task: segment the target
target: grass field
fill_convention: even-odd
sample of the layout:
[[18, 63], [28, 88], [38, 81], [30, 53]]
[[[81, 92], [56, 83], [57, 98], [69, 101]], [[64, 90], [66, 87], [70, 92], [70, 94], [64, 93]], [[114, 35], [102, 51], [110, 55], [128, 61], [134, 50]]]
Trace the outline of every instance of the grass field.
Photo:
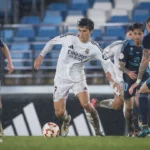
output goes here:
[[3, 137], [3, 142], [0, 143], [0, 150], [150, 150], [150, 138], [133, 138], [112, 136], [109, 136], [105, 137], [61, 137], [50, 139], [42, 137]]

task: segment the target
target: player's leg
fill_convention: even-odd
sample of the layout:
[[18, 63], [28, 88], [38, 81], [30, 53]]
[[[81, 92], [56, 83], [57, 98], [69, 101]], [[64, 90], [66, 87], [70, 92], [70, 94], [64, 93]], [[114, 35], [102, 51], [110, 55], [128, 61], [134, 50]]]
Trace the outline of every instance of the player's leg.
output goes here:
[[66, 109], [66, 100], [68, 96], [69, 91], [70, 87], [71, 89], [72, 83], [64, 80], [58, 79], [59, 80], [55, 80], [55, 88], [53, 96], [54, 104], [55, 113], [58, 119], [62, 120], [63, 122], [61, 129], [61, 135], [63, 136], [67, 136], [67, 135], [69, 131], [69, 125], [71, 120], [71, 116], [68, 113]]
[[86, 110], [87, 113], [86, 113], [88, 120], [92, 125], [94, 128], [96, 136], [97, 135], [102, 135], [100, 131], [99, 116], [97, 110], [91, 105], [90, 100], [89, 92], [88, 91], [86, 82], [85, 80], [80, 82], [79, 82], [75, 84], [72, 88], [72, 89], [74, 92], [74, 93], [78, 98], [82, 107]]
[[2, 123], [2, 106], [1, 95], [0, 98], [0, 136], [3, 136], [3, 132]]
[[148, 94], [146, 93], [150, 93], [150, 79], [148, 79], [142, 86], [140, 89], [139, 96], [139, 108], [142, 124], [142, 129], [138, 136], [141, 137], [145, 137], [148, 133], [149, 135], [150, 131], [148, 127], [148, 119], [147, 121], [148, 117]]

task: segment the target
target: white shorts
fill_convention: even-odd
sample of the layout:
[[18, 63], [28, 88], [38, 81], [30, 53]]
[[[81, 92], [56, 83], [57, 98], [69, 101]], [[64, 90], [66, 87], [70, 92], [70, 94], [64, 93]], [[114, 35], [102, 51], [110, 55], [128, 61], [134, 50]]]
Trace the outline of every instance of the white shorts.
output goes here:
[[58, 78], [54, 80], [54, 86], [55, 90], [54, 88], [53, 99], [54, 101], [58, 101], [63, 98], [66, 99], [67, 99], [69, 92], [70, 88], [72, 90], [75, 95], [76, 95], [81, 92], [86, 91], [88, 91], [86, 80], [84, 80], [77, 82], [72, 81], [59, 78]]

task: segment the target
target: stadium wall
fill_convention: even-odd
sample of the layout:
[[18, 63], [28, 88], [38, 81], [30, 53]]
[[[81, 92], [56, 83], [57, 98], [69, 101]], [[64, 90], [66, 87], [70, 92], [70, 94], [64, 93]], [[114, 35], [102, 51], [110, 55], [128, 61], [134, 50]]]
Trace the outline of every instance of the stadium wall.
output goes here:
[[[53, 100], [52, 93], [53, 87], [44, 86], [42, 87], [3, 87], [2, 89], [3, 99], [2, 97], [3, 107], [3, 120], [4, 134], [14, 136], [16, 135], [21, 136], [38, 136], [42, 135], [41, 129], [44, 124], [48, 122], [53, 122], [57, 123], [60, 127], [62, 122], [58, 120], [55, 116], [52, 98]], [[86, 117], [85, 112], [80, 105], [76, 97], [71, 93], [68, 98], [67, 105], [67, 109], [69, 113], [73, 117], [70, 125], [70, 129], [69, 136], [89, 136], [94, 135], [94, 131], [92, 127], [88, 122]], [[100, 118], [101, 127], [101, 131], [103, 131], [105, 135], [124, 135], [125, 131], [125, 123], [122, 110], [118, 111], [105, 109], [106, 108], [99, 108], [98, 111]], [[100, 100], [113, 97], [111, 89], [109, 91], [109, 86], [90, 86], [89, 88], [91, 92], [91, 98], [96, 97]], [[107, 94], [102, 90], [107, 89]], [[98, 91], [102, 91], [99, 94]]]

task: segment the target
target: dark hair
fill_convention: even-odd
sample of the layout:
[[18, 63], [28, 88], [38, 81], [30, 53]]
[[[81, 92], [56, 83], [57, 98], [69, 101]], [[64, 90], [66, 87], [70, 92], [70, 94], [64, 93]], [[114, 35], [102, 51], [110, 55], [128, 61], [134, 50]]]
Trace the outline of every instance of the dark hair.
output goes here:
[[78, 24], [77, 22], [78, 27], [86, 27], [90, 30], [93, 30], [94, 28], [94, 23], [91, 19], [87, 18], [81, 18], [78, 22]]
[[137, 29], [141, 29], [143, 33], [145, 28], [145, 27], [143, 23], [137, 22], [135, 23], [134, 23], [132, 27], [133, 27], [133, 30]]
[[131, 25], [127, 27], [127, 32], [132, 31], [133, 31], [133, 26]]
[[146, 22], [147, 23], [149, 23], [150, 21], [150, 17], [149, 17]]

